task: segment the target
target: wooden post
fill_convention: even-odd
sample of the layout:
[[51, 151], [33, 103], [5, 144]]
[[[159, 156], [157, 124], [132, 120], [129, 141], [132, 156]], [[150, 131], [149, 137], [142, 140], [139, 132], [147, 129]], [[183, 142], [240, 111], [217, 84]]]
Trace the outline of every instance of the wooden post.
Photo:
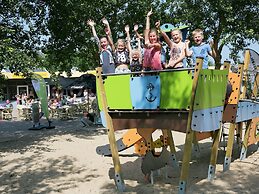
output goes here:
[[168, 138], [168, 144], [170, 149], [171, 155], [170, 159], [174, 168], [175, 166], [178, 170], [179, 167], [179, 164], [176, 158], [176, 151], [174, 142], [172, 134], [172, 131], [169, 129], [167, 129], [163, 131], [166, 131]]
[[193, 140], [194, 132], [191, 128], [192, 117], [193, 113], [194, 103], [199, 76], [200, 70], [202, 69], [203, 59], [201, 58], [197, 58], [196, 63], [196, 65], [194, 71], [194, 76], [193, 80], [192, 89], [191, 99], [189, 112], [188, 117], [186, 135], [184, 149], [183, 160], [180, 178], [179, 187], [179, 194], [185, 193], [186, 189], [186, 183], [188, 178], [189, 168], [190, 164], [189, 164], [191, 156], [192, 144]]
[[253, 90], [253, 94], [252, 96], [255, 100], [256, 98], [258, 93], [259, 83], [259, 73], [257, 73], [255, 77], [254, 86]]
[[193, 141], [193, 146], [195, 154], [196, 159], [199, 159], [200, 157], [200, 150], [197, 138], [196, 136], [197, 132], [194, 132]]
[[213, 141], [211, 151], [210, 164], [208, 170], [208, 180], [213, 180], [215, 177], [216, 165], [218, 153], [219, 142], [220, 140], [221, 129], [217, 129], [219, 130], [214, 131], [213, 136]]
[[119, 156], [117, 147], [116, 142], [112, 120], [108, 112], [108, 109], [106, 95], [103, 81], [101, 73], [102, 72], [102, 68], [100, 67], [98, 67], [96, 71], [97, 84], [98, 84], [101, 102], [107, 127], [108, 132], [108, 136], [110, 145], [114, 167], [115, 173], [115, 183], [119, 191], [123, 191], [125, 190], [125, 186], [124, 181], [122, 177], [120, 161], [119, 160]]
[[[225, 171], [229, 170], [230, 166], [232, 153], [233, 147], [234, 138], [235, 130], [237, 124], [233, 123], [230, 123], [230, 125], [228, 137], [227, 148], [225, 158], [223, 165], [223, 171]], [[238, 69], [238, 74], [240, 79], [242, 80], [243, 78], [244, 66], [243, 64], [239, 64]], [[240, 94], [241, 86], [241, 81], [239, 87], [235, 88], [232, 88], [233, 92], [235, 89], [239, 95], [237, 95], [237, 102], [238, 104], [240, 97], [245, 93]]]
[[240, 155], [240, 160], [244, 160], [246, 157], [247, 150], [248, 146], [248, 141], [250, 130], [249, 130], [251, 126], [252, 120], [252, 119], [248, 121], [247, 122], [246, 129], [243, 142], [242, 143], [242, 147]]
[[[215, 176], [216, 166], [217, 159], [218, 153], [219, 142], [220, 140], [220, 136], [222, 128], [221, 127], [213, 133], [213, 142], [212, 146], [211, 151], [210, 163], [208, 171], [208, 180], [213, 180]], [[223, 65], [223, 68], [229, 71], [230, 67], [230, 63], [229, 61], [225, 61]]]
[[240, 96], [240, 99], [245, 99], [246, 97], [247, 84], [248, 80], [248, 68], [250, 61], [250, 53], [248, 49], [245, 52], [244, 62], [243, 77], [243, 84], [241, 92], [242, 90], [242, 92]]
[[231, 161], [232, 151], [233, 149], [234, 135], [237, 124], [231, 123], [230, 125], [228, 137], [227, 148], [224, 162], [223, 167], [223, 171], [225, 171], [229, 170]]

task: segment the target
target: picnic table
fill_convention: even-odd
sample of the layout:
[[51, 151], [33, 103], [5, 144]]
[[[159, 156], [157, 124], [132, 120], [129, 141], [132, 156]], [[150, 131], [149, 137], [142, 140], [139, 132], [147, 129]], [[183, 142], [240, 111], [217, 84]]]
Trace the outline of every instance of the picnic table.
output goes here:
[[7, 120], [11, 120], [12, 118], [12, 114], [13, 108], [9, 107], [5, 107], [1, 106], [0, 109], [0, 119]]
[[23, 105], [18, 105], [17, 108], [19, 117], [24, 120], [32, 120], [32, 110], [31, 106]]

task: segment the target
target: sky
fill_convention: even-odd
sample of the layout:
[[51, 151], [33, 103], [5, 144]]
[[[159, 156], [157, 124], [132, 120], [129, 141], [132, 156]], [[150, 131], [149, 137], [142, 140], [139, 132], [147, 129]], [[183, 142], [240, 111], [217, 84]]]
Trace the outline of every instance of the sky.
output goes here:
[[[228, 47], [226, 46], [224, 46], [222, 52], [222, 61], [221, 61], [222, 63], [227, 60], [233, 62], [230, 58], [229, 53], [230, 55], [230, 51]], [[246, 48], [252, 49], [258, 53], [259, 53], [259, 44], [258, 42], [256, 43], [251, 43], [251, 45]], [[240, 60], [243, 61], [243, 52], [239, 52]]]

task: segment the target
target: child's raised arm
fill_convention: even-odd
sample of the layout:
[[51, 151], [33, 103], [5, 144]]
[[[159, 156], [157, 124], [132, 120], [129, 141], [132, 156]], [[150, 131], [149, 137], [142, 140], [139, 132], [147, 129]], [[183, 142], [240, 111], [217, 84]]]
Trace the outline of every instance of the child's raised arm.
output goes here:
[[214, 46], [214, 42], [212, 39], [210, 42], [210, 46], [212, 51], [208, 53], [210, 54], [209, 55], [213, 57], [215, 61], [216, 57], [216, 54], [217, 56]]
[[141, 42], [140, 38], [137, 38], [138, 44], [138, 45], [137, 49], [140, 55], [139, 58], [139, 62], [142, 63], [142, 59], [141, 48]]
[[126, 39], [127, 47], [129, 51], [130, 55], [132, 51], [131, 43], [130, 45], [131, 40], [130, 36], [129, 31], [130, 30], [129, 25], [126, 25], [125, 27], [126, 37], [127, 35]]
[[134, 31], [137, 37], [137, 38], [142, 39], [143, 39], [143, 36], [140, 35], [138, 31], [138, 24], [135, 24], [134, 27]]
[[105, 30], [106, 36], [110, 46], [111, 46], [113, 52], [114, 50], [115, 52], [115, 47], [113, 41], [113, 39], [111, 37], [111, 31], [110, 33], [109, 28], [106, 27]]
[[189, 48], [189, 46], [190, 40], [186, 39], [185, 42], [185, 48], [186, 56], [188, 56], [188, 57], [192, 55], [193, 53]]
[[160, 25], [160, 21], [157, 21], [155, 24], [155, 25], [157, 29], [158, 30], [159, 30], [165, 41], [170, 48], [172, 47], [172, 42], [165, 32], [161, 30]]
[[87, 22], [87, 24], [91, 27], [92, 33], [94, 37], [95, 38], [98, 45], [99, 49], [101, 49], [100, 41], [98, 37], [94, 26], [95, 26], [95, 22], [93, 20], [89, 19]]
[[147, 13], [146, 20], [146, 26], [144, 34], [145, 40], [145, 45], [149, 44], [149, 39], [150, 25], [150, 17], [152, 14], [152, 9]]
[[104, 19], [103, 17], [102, 22], [105, 26], [105, 31], [107, 38], [108, 41], [112, 49], [112, 51], [115, 51], [115, 47], [113, 42], [111, 29], [108, 21], [105, 17]]
[[105, 18], [103, 18], [102, 21], [105, 26], [110, 33], [109, 35], [111, 38], [112, 40], [112, 33], [108, 20]]

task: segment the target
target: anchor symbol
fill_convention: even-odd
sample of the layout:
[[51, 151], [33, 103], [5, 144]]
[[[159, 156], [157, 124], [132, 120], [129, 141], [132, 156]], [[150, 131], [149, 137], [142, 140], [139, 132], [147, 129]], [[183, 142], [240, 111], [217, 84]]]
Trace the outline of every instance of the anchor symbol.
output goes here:
[[148, 91], [149, 93], [147, 98], [147, 96], [145, 97], [147, 101], [152, 102], [154, 102], [156, 99], [156, 97], [153, 98], [153, 94], [150, 92], [155, 88], [154, 85], [151, 83], [150, 82], [147, 86]]

